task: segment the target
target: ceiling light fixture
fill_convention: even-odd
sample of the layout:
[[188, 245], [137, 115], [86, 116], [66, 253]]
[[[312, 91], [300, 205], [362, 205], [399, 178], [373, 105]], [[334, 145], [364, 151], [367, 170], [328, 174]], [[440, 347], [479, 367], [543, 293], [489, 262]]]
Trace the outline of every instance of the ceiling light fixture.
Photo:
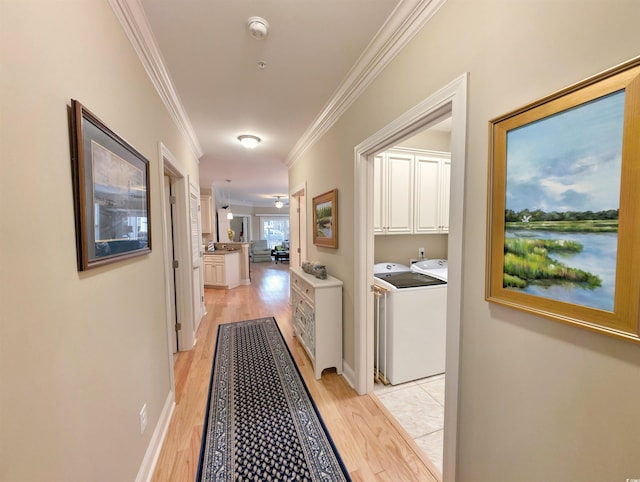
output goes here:
[[268, 34], [269, 26], [268, 22], [263, 18], [257, 16], [249, 17], [247, 24], [250, 32], [253, 37], [257, 40], [261, 40], [265, 38]]
[[262, 140], [258, 137], [253, 135], [240, 135], [237, 139], [245, 148], [250, 149], [254, 149], [261, 141]]
[[281, 196], [274, 196], [278, 199], [275, 202], [275, 207], [279, 209], [281, 209], [284, 205], [284, 203], [280, 200]]

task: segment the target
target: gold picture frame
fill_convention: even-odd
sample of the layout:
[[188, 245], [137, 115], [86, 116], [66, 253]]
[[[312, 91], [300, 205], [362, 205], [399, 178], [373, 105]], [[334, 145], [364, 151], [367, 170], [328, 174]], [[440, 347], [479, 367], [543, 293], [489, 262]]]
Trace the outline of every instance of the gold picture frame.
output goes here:
[[640, 56], [514, 111], [489, 121], [489, 159], [487, 225], [487, 254], [485, 296], [487, 301], [579, 327], [640, 343], [639, 323], [640, 283], [640, 185]]
[[331, 248], [338, 248], [338, 216], [337, 189], [334, 189], [318, 196], [314, 197], [312, 201], [313, 217], [313, 241], [314, 245]]

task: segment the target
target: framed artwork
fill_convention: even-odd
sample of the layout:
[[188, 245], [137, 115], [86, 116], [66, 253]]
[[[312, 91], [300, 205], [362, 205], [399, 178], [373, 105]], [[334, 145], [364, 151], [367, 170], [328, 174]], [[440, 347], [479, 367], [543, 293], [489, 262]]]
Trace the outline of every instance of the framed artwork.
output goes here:
[[489, 122], [489, 169], [486, 284], [485, 295], [487, 301], [639, 343], [640, 259], [640, 167], [640, 61], [639, 57], [493, 120]]
[[129, 144], [111, 130], [79, 102], [72, 99], [71, 110], [72, 176], [73, 174], [78, 266], [79, 271], [86, 270], [128, 258], [151, 252], [151, 223], [150, 219], [149, 162]]
[[338, 248], [338, 217], [337, 188], [321, 195], [314, 197], [312, 201], [313, 211], [313, 242], [315, 245], [333, 248]]

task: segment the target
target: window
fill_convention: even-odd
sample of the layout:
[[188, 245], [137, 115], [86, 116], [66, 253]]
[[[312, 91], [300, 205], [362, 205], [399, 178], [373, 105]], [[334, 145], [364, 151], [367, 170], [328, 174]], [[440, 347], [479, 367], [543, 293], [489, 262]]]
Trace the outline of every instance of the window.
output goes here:
[[269, 248], [272, 249], [289, 241], [289, 217], [279, 216], [281, 217], [261, 217], [262, 233], [262, 239], [266, 240]]

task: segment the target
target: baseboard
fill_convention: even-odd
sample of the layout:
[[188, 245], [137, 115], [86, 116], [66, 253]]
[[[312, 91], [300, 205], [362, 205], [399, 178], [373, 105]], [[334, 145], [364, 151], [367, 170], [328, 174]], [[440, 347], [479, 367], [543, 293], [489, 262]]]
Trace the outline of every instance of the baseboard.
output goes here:
[[343, 371], [342, 375], [350, 386], [355, 390], [355, 382], [354, 384], [355, 376], [355, 372], [353, 368], [343, 360]]
[[152, 477], [165, 437], [167, 433], [175, 406], [175, 394], [171, 390], [166, 400], [158, 421], [135, 480], [137, 482], [149, 482]]

